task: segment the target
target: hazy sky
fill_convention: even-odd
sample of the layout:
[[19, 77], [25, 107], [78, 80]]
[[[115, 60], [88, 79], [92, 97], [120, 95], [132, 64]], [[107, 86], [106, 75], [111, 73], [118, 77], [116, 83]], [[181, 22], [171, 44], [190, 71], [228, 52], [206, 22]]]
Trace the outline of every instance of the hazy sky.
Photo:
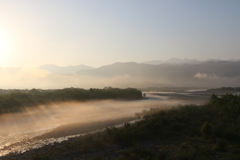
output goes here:
[[186, 58], [190, 58], [202, 60], [211, 58], [220, 59], [229, 59], [233, 58], [240, 59], [240, 0], [143, 0], [34, 0], [0, 0], [0, 66], [27, 67], [36, 67], [40, 65], [48, 63], [62, 65], [71, 65], [84, 64], [96, 67], [106, 64], [110, 64], [118, 61], [122, 62], [131, 61], [140, 62], [148, 60], [165, 60], [173, 57]]

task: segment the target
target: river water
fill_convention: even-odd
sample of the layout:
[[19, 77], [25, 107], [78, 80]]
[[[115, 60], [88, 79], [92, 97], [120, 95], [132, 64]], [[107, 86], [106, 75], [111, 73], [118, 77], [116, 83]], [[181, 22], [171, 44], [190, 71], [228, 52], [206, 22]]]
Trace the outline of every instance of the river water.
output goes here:
[[[185, 93], [163, 92], [165, 93], [157, 92], [146, 92], [146, 99], [133, 101], [123, 101], [107, 100], [83, 102], [74, 102], [54, 103], [31, 108], [26, 108], [26, 112], [10, 114], [0, 115], [0, 157], [13, 152], [23, 152], [30, 149], [40, 147], [47, 144], [64, 141], [71, 137], [78, 136], [85, 134], [84, 132], [95, 131], [98, 129], [104, 128], [110, 125], [116, 125], [120, 123], [124, 123], [126, 121], [133, 121], [134, 119], [135, 113], [140, 112], [144, 109], [155, 108], [167, 109], [175, 106], [187, 104], [204, 104], [210, 96], [203, 93], [198, 94], [194, 93]], [[52, 137], [47, 134], [52, 132], [54, 133], [59, 132], [63, 132], [66, 134], [58, 134]], [[70, 128], [67, 126], [73, 126], [73, 123], [75, 128]], [[64, 130], [70, 130], [73, 132], [66, 132]], [[90, 128], [85, 129], [88, 125]], [[55, 129], [60, 127], [60, 130]]]

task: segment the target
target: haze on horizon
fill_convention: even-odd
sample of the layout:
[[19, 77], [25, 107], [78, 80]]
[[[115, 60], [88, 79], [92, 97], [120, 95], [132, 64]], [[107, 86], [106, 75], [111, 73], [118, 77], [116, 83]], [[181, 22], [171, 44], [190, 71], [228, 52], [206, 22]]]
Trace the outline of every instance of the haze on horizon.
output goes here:
[[239, 43], [240, 39], [240, 1], [236, 0], [231, 0], [227, 1], [223, 0], [204, 0], [198, 1], [184, 0], [180, 1], [176, 0], [165, 1], [149, 0], [151, 1], [135, 0], [130, 1], [124, 0], [119, 1], [103, 0], [99, 1], [95, 0], [50, 0], [52, 1], [44, 0], [0, 0], [0, 66], [5, 67], [37, 67], [44, 64], [56, 64], [62, 66], [85, 64], [93, 67], [97, 67], [116, 62], [139, 62], [155, 60], [165, 60], [175, 57], [201, 60], [210, 59], [240, 59], [240, 47]]
[[[138, 87], [181, 86], [204, 87], [239, 86], [240, 74], [239, 70], [240, 62], [224, 62], [199, 64], [199, 61], [210, 59], [219, 59], [223, 60], [240, 59], [240, 9], [240, 1], [236, 0], [203, 0], [199, 1], [185, 0], [174, 0], [164, 1], [152, 0], [148, 1], [140, 0], [122, 1], [102, 0], [33, 0], [0, 0], [0, 88], [8, 89], [43, 88], [43, 89], [72, 87], [89, 88], [101, 88], [107, 86], [124, 88], [129, 87]], [[146, 62], [153, 64], [176, 57], [183, 63], [185, 58], [189, 59], [193, 65], [178, 67], [174, 66], [170, 67], [166, 65], [160, 66], [154, 66], [139, 63]], [[138, 62], [136, 63], [114, 63], [116, 62]], [[44, 64], [54, 64], [59, 66], [48, 65]]]

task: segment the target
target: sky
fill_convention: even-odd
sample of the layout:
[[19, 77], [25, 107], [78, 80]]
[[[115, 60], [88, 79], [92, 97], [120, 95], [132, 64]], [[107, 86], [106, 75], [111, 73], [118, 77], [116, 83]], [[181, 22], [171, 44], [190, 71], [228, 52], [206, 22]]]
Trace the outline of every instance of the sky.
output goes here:
[[44, 64], [54, 64], [62, 66], [83, 64], [96, 67], [117, 62], [140, 62], [152, 60], [166, 60], [175, 57], [203, 60], [210, 59], [240, 59], [240, 0], [0, 0], [0, 66], [5, 67], [37, 67]]

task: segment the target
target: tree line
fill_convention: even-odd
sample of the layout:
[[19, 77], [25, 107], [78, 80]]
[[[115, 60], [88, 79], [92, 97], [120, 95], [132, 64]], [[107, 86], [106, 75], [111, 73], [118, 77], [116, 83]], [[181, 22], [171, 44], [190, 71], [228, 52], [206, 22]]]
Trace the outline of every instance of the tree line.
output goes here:
[[240, 87], [223, 87], [219, 88], [215, 88], [206, 90], [209, 92], [214, 92], [212, 93], [217, 92], [232, 93], [233, 92], [240, 92]]
[[27, 90], [0, 90], [0, 113], [13, 112], [17, 112], [22, 111], [24, 107], [29, 106], [35, 106], [39, 104], [42, 104], [51, 102], [74, 101], [98, 100], [107, 99], [130, 100], [141, 99], [142, 95], [141, 91], [138, 90], [133, 88], [119, 89], [120, 88], [104, 87], [106, 88], [100, 89], [92, 88], [88, 90], [83, 89], [79, 88], [69, 88], [50, 90], [35, 89]]

